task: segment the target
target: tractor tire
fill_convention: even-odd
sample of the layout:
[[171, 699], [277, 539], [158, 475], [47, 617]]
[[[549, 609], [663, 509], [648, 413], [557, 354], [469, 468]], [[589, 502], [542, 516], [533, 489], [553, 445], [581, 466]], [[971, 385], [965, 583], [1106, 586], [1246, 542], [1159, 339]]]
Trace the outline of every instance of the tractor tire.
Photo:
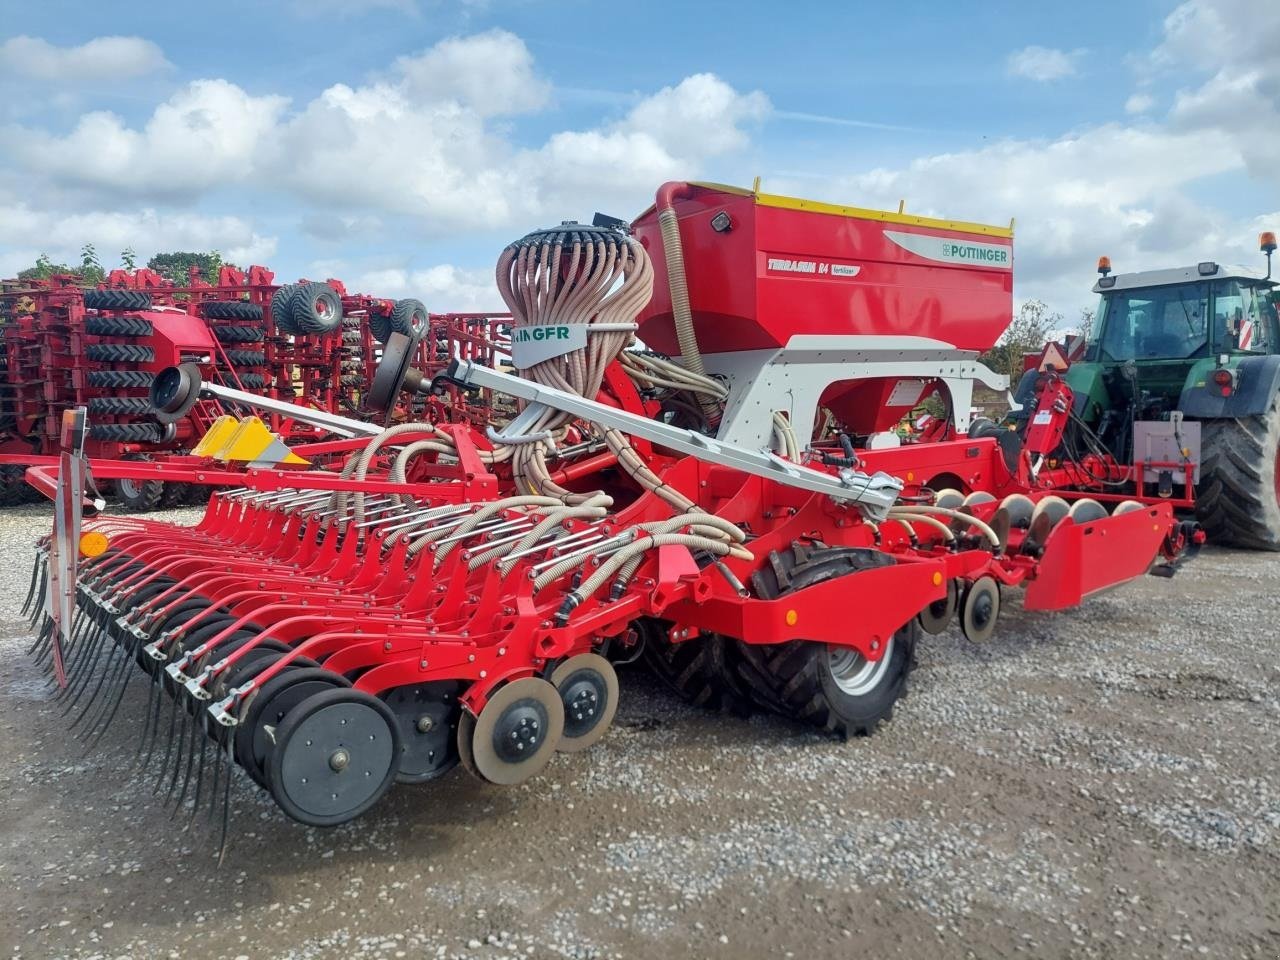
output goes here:
[[218, 325], [211, 328], [215, 336], [222, 344], [253, 343], [262, 342], [265, 338], [265, 333], [260, 327], [238, 326], [228, 326]]
[[141, 291], [113, 289], [105, 290], [86, 290], [84, 296], [84, 306], [88, 309], [107, 310], [111, 311], [120, 310], [140, 310], [149, 309], [152, 305], [151, 294]]
[[259, 305], [240, 300], [229, 301], [207, 301], [201, 305], [201, 310], [204, 317], [215, 320], [241, 320], [260, 321], [263, 317], [263, 308]]
[[37, 502], [43, 499], [42, 495], [34, 488], [25, 482], [25, 467], [5, 464], [0, 466], [0, 508], [4, 508]]
[[255, 390], [262, 390], [266, 384], [266, 379], [262, 374], [252, 373], [238, 373], [238, 385], [234, 378], [220, 373], [216, 376], [218, 384], [234, 389]]
[[120, 337], [150, 337], [155, 333], [151, 321], [135, 316], [98, 316], [87, 318], [85, 322], [85, 332], [92, 335]]
[[[114, 495], [126, 512], [149, 512], [160, 507], [166, 491], [164, 482], [156, 480], [139, 481], [121, 478], [114, 481]], [[129, 461], [150, 461], [150, 457], [145, 455], [131, 454], [122, 459]]]
[[130, 443], [159, 443], [163, 436], [163, 428], [157, 423], [124, 423], [122, 424], [91, 424], [89, 430], [90, 436], [95, 439], [107, 442]]
[[[737, 644], [732, 659], [740, 682], [759, 706], [842, 737], [871, 734], [880, 723], [891, 718], [894, 704], [905, 695], [907, 677], [914, 664], [914, 647], [920, 631], [916, 618], [897, 631], [881, 660], [871, 664], [850, 648], [829, 647], [819, 642], [796, 640], [774, 645]], [[784, 552], [770, 552], [769, 563], [752, 577], [753, 592], [762, 599], [773, 599], [832, 579], [893, 562], [885, 555], [870, 549], [796, 545]]]
[[371, 314], [368, 321], [370, 331], [375, 340], [380, 343], [386, 343], [389, 338], [392, 331], [391, 320], [390, 316], [378, 314]]
[[1201, 476], [1196, 501], [1196, 515], [1211, 542], [1260, 550], [1280, 551], [1280, 398], [1279, 394], [1273, 397], [1265, 413], [1244, 418], [1201, 421]]
[[278, 288], [273, 294], [270, 303], [269, 315], [274, 325], [275, 332], [279, 334], [294, 334], [298, 332], [293, 323], [291, 308], [291, 301], [299, 286], [291, 283]]
[[101, 362], [124, 363], [154, 363], [155, 355], [153, 347], [128, 344], [109, 344], [90, 344], [85, 349], [85, 355], [87, 359]]
[[667, 635], [670, 624], [664, 621], [641, 621], [644, 636], [643, 657], [648, 667], [663, 683], [692, 705], [716, 711], [724, 710], [747, 717], [752, 712], [750, 699], [737, 683], [728, 663], [727, 650], [732, 641], [717, 634], [707, 634], [680, 642], [672, 642]]
[[342, 318], [342, 306], [341, 299], [335, 290], [326, 283], [312, 282], [300, 286], [292, 297], [290, 307], [293, 326], [301, 333], [307, 335], [320, 335], [328, 333], [340, 327]]
[[425, 306], [421, 301], [414, 299], [404, 299], [396, 302], [389, 319], [391, 332], [398, 332], [413, 339], [420, 338], [426, 332], [428, 325], [428, 314]]
[[153, 409], [149, 398], [141, 397], [105, 397], [88, 400], [88, 411], [93, 414], [119, 416], [145, 416], [151, 414]]
[[155, 376], [153, 373], [142, 371], [129, 371], [106, 370], [102, 371], [90, 371], [87, 375], [87, 381], [89, 386], [117, 389], [142, 388], [149, 388]]
[[255, 367], [265, 365], [266, 359], [264, 352], [248, 350], [233, 349], [225, 351], [227, 360], [236, 367]]

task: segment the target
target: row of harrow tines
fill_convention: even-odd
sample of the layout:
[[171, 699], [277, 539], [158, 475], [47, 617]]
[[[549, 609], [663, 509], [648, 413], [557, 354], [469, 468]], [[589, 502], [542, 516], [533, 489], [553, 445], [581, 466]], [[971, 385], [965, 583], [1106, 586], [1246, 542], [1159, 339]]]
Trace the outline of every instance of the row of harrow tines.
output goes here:
[[[437, 778], [457, 764], [493, 784], [516, 784], [540, 772], [556, 750], [581, 751], [605, 734], [617, 705], [617, 680], [612, 665], [592, 648], [652, 609], [652, 581], [635, 577], [647, 557], [664, 544], [683, 545], [712, 562], [726, 556], [749, 558], [738, 526], [699, 510], [671, 517], [669, 506], [650, 493], [615, 514], [609, 497], [600, 493], [572, 506], [552, 497], [525, 495], [481, 503], [415, 497], [298, 489], [266, 493], [244, 488], [216, 494], [199, 525], [187, 528], [135, 518], [108, 518], [91, 525], [109, 538], [110, 549], [83, 564], [77, 585], [75, 617], [61, 651], [71, 681], [60, 693], [75, 730], [93, 747], [120, 712], [134, 676], [149, 682], [136, 750], [138, 764], [159, 770], [154, 790], [177, 810], [221, 803], [224, 847], [233, 773], [237, 767], [267, 790], [286, 814], [308, 825], [329, 826], [356, 818], [376, 803], [395, 782], [419, 783]], [[50, 662], [57, 642], [52, 619], [41, 605], [49, 574], [49, 544], [39, 550], [26, 603], [34, 625], [43, 616], [32, 653]]]

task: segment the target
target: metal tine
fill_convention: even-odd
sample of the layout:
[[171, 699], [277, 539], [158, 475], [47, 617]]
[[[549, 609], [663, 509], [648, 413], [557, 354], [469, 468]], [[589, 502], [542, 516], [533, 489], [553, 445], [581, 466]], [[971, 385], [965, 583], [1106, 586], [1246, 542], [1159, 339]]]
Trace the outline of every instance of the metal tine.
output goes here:
[[515, 520], [505, 521], [499, 521], [495, 523], [483, 523], [465, 533], [455, 534], [435, 541], [431, 546], [438, 547], [455, 542], [459, 542], [468, 538], [515, 528], [519, 526], [530, 527], [535, 524], [535, 518], [528, 517]]
[[43, 609], [43, 605], [38, 599], [46, 595], [49, 576], [49, 562], [47, 556], [45, 562], [41, 565], [39, 581], [36, 591], [37, 602], [33, 606], [29, 622], [33, 628]]
[[[163, 701], [163, 694], [156, 676], [152, 673], [152, 681], [145, 716], [146, 721], [135, 758], [141, 759], [141, 769], [145, 769], [149, 764], [157, 742], [160, 717]], [[147, 751], [143, 760], [144, 748]]]
[[38, 550], [33, 562], [31, 579], [26, 597], [20, 611], [20, 615], [25, 617], [28, 613], [32, 602], [36, 594], [36, 585], [38, 580], [41, 563], [41, 554]]
[[52, 618], [46, 617], [42, 623], [31, 652], [38, 666], [43, 667], [47, 665], [51, 652], [51, 639], [54, 626]]
[[[98, 683], [94, 688], [79, 717], [72, 722], [69, 729], [74, 730], [89, 714], [88, 709], [97, 699], [111, 673], [111, 659], [120, 648], [116, 643], [108, 645], [100, 643], [100, 649], [105, 645], [108, 651], [106, 664], [98, 672]], [[76, 696], [68, 710], [73, 710], [87, 689], [87, 683]], [[100, 654], [93, 660], [93, 667], [97, 665], [102, 658]], [[93, 671], [86, 668], [86, 673], [91, 675]], [[102, 631], [104, 637], [107, 631]]]
[[181, 695], [182, 690], [174, 690], [174, 703], [178, 705], [178, 711], [181, 715], [180, 725], [175, 745], [173, 770], [170, 776], [167, 771], [167, 766], [162, 766], [159, 781], [162, 784], [167, 775], [170, 781], [168, 790], [162, 802], [165, 806], [172, 797], [177, 784], [182, 767], [183, 755], [183, 746], [187, 736], [187, 727], [190, 714], [185, 704], [180, 704], [178, 699]]
[[[196, 740], [197, 736], [203, 737], [200, 730], [200, 721], [203, 713], [197, 701], [191, 704], [195, 711], [190, 723], [191, 733], [182, 785], [171, 818], [175, 817], [184, 803], [193, 772], [196, 752]], [[184, 712], [188, 712], [186, 707], [184, 703]], [[170, 786], [170, 796], [172, 793], [172, 786]], [[169, 800], [166, 796], [166, 805]]]
[[202, 734], [201, 738], [200, 755], [190, 818], [188, 820], [184, 830], [189, 830], [198, 812], [201, 797], [204, 778], [204, 772], [206, 767], [210, 737]]
[[226, 853], [230, 815], [230, 799], [233, 774], [235, 769], [231, 752], [231, 739], [228, 729], [220, 726], [221, 743], [219, 748], [224, 757], [226, 769], [222, 808], [222, 812], [220, 836], [218, 847], [218, 867], [222, 865]]
[[215, 722], [213, 726], [216, 734], [214, 738], [215, 756], [213, 767], [213, 780], [210, 793], [211, 801], [208, 809], [207, 822], [211, 824], [217, 804], [218, 789], [221, 779], [222, 767], [220, 751], [224, 728]]
[[[70, 652], [66, 654], [68, 675], [74, 677], [64, 690], [62, 699], [70, 701], [63, 713], [63, 717], [71, 711], [87, 689], [93, 676], [93, 668], [97, 662], [107, 637], [107, 631], [100, 628], [96, 620], [87, 617], [79, 626], [81, 637], [77, 640], [74, 626], [69, 644]], [[87, 632], [92, 632], [92, 636], [86, 640], [83, 636]]]
[[[173, 738], [177, 720], [177, 701], [174, 697], [171, 701], [171, 708], [169, 718], [168, 739], [163, 760], [161, 762], [161, 774], [153, 791], [153, 795], [158, 792], [163, 782], [164, 776], [163, 772], [167, 767], [173, 748]], [[165, 674], [162, 669], [157, 666], [159, 677], [158, 683], [162, 686], [162, 695]], [[150, 753], [147, 758], [150, 759]]]
[[118, 684], [114, 697], [106, 699], [102, 710], [90, 725], [85, 728], [84, 737], [86, 744], [85, 756], [92, 751], [110, 727], [118, 712], [135, 671], [130, 669], [133, 659], [133, 655], [128, 648], [120, 648], [124, 651], [112, 682], [113, 685]]

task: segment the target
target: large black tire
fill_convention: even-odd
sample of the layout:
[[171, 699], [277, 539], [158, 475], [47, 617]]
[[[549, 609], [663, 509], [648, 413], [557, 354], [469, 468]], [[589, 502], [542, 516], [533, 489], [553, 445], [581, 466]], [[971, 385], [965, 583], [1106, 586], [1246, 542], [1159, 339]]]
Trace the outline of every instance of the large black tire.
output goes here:
[[228, 320], [247, 320], [260, 321], [263, 316], [263, 310], [260, 305], [238, 300], [230, 301], [207, 301], [201, 305], [202, 315], [209, 319]]
[[150, 294], [142, 291], [111, 289], [106, 290], [87, 290], [84, 295], [84, 306], [89, 309], [108, 310], [139, 310], [151, 308], [152, 303]]
[[711, 710], [728, 710], [744, 717], [751, 713], [751, 701], [737, 682], [728, 662], [729, 648], [733, 641], [716, 634], [707, 634], [688, 640], [673, 643], [668, 638], [669, 623], [655, 620], [638, 622], [644, 633], [643, 655], [646, 664], [660, 680], [691, 704]]
[[276, 333], [285, 334], [294, 334], [298, 332], [293, 322], [291, 311], [291, 301], [299, 286], [292, 284], [287, 284], [277, 289], [272, 295], [269, 312]]
[[149, 388], [155, 376], [152, 372], [137, 371], [103, 370], [105, 371], [90, 371], [87, 375], [87, 381], [90, 386], [118, 389], [141, 388]]
[[266, 363], [265, 353], [260, 351], [234, 349], [225, 351], [227, 360], [236, 367], [249, 367], [262, 366]]
[[[116, 498], [127, 512], [147, 512], [157, 509], [164, 498], [165, 485], [162, 481], [154, 480], [138, 481], [121, 478], [116, 480], [114, 484]], [[132, 461], [147, 461], [150, 457], [138, 455], [131, 455], [123, 458]]]
[[157, 423], [125, 423], [123, 424], [91, 424], [89, 431], [91, 438], [108, 442], [131, 443], [159, 443], [163, 436], [163, 428]]
[[0, 464], [0, 508], [20, 505], [39, 501], [43, 498], [39, 492], [25, 482], [25, 468], [18, 465]]
[[266, 333], [259, 327], [217, 325], [212, 328], [214, 334], [219, 341], [224, 344], [249, 343], [255, 343], [263, 341]]
[[88, 409], [90, 413], [102, 415], [113, 415], [142, 416], [149, 415], [152, 411], [150, 399], [145, 397], [105, 397], [91, 399], [88, 403]]
[[[905, 694], [908, 673], [914, 665], [914, 647], [920, 632], [915, 618], [897, 632], [882, 659], [873, 665], [851, 650], [800, 639], [777, 645], [736, 644], [732, 664], [742, 685], [759, 706], [846, 738], [871, 734], [880, 723], [891, 718], [894, 704]], [[753, 593], [770, 600], [833, 579], [894, 562], [876, 550], [795, 544], [787, 552], [771, 552], [768, 565], [752, 577]]]
[[86, 359], [103, 362], [140, 363], [152, 363], [155, 358], [153, 347], [130, 344], [109, 344], [90, 344], [85, 349]]
[[392, 331], [390, 316], [374, 313], [369, 316], [368, 324], [372, 335], [379, 343], [386, 343], [389, 338]]
[[238, 381], [230, 376], [219, 373], [216, 378], [220, 385], [235, 389], [254, 390], [259, 390], [264, 388], [266, 384], [266, 379], [262, 374], [254, 373], [244, 373], [237, 371]]
[[1196, 514], [1210, 541], [1261, 550], [1280, 551], [1280, 396], [1273, 397], [1265, 414], [1235, 419], [1201, 421], [1201, 477], [1197, 495]]
[[390, 328], [392, 332], [397, 332], [414, 339], [419, 338], [425, 334], [428, 326], [428, 314], [425, 306], [421, 301], [414, 299], [404, 299], [396, 302], [390, 316]]
[[154, 329], [151, 321], [135, 316], [99, 316], [87, 318], [85, 322], [85, 332], [92, 335], [123, 337], [148, 337], [153, 335]]
[[301, 333], [311, 335], [328, 333], [340, 327], [342, 318], [342, 302], [336, 291], [326, 283], [310, 282], [299, 286], [291, 298], [290, 309], [293, 326]]

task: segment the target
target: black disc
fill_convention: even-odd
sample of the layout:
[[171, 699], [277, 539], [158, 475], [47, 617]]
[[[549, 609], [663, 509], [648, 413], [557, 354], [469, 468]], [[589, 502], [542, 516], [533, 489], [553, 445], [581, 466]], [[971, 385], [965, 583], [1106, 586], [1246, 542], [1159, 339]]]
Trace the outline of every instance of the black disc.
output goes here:
[[268, 783], [274, 799], [285, 813], [299, 822], [313, 826], [332, 826], [354, 819], [372, 807], [392, 785], [401, 749], [394, 715], [382, 701], [360, 690], [337, 688], [317, 693], [293, 708], [277, 728], [267, 764]]
[[291, 709], [311, 696], [332, 688], [349, 687], [350, 683], [344, 677], [317, 667], [296, 667], [292, 661], [254, 693], [236, 728], [235, 741], [236, 758], [253, 780], [265, 786], [265, 764], [276, 729]]
[[401, 752], [396, 781], [400, 783], [422, 783], [438, 778], [453, 768], [459, 761], [457, 746], [457, 728], [461, 709], [457, 698], [467, 684], [457, 681], [437, 681], [396, 688], [383, 694], [381, 698], [395, 715], [401, 739]]

